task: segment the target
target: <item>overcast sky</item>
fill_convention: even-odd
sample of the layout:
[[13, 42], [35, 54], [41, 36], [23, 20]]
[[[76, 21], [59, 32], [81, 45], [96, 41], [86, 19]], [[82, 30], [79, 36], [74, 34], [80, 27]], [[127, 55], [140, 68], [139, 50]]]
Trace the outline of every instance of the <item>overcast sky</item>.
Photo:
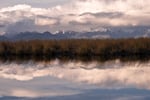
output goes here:
[[106, 27], [129, 26], [149, 26], [150, 24], [150, 0], [1, 0], [0, 3], [0, 32], [1, 34], [6, 33], [6, 32], [11, 34], [19, 32], [30, 31], [41, 31], [39, 32], [49, 31], [54, 32], [58, 30], [67, 30], [84, 31], [88, 31], [92, 29], [103, 29], [101, 28], [108, 26]]
[[41, 7], [45, 8], [52, 7], [57, 5], [61, 5], [66, 3], [72, 0], [0, 0], [0, 8], [11, 6], [13, 6], [19, 4], [26, 4], [30, 5], [34, 7]]

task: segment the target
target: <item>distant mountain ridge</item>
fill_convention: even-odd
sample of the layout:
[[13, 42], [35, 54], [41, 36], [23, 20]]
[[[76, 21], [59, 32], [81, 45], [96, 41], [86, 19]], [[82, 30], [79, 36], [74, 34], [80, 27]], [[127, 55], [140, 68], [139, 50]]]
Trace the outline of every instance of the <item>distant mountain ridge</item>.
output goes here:
[[104, 31], [105, 30], [101, 31], [101, 30], [85, 32], [66, 31], [58, 31], [54, 34], [55, 33], [45, 32], [42, 33], [38, 32], [21, 32], [14, 35], [8, 36], [10, 35], [6, 35], [0, 36], [0, 41], [11, 40], [36, 40], [34, 39], [42, 40], [59, 39], [86, 39], [84, 38], [91, 39], [98, 39], [115, 38], [113, 39], [122, 38], [133, 38], [146, 37], [150, 37], [150, 28], [148, 27], [138, 27], [132, 28], [134, 27], [129, 27], [127, 28], [110, 28], [109, 30], [109, 28]]

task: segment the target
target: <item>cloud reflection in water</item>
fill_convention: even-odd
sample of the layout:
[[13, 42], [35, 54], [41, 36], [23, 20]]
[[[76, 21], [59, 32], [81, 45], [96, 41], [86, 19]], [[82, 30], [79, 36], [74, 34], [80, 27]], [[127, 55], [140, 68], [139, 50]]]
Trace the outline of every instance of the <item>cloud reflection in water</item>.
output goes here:
[[[10, 96], [29, 97], [48, 96], [54, 96], [69, 95], [78, 94], [82, 92], [86, 89], [97, 89], [95, 88], [104, 89], [115, 89], [134, 88], [150, 90], [150, 77], [148, 77], [150, 74], [150, 62], [143, 63], [137, 62], [132, 63], [130, 62], [123, 63], [116, 60], [117, 61], [108, 62], [104, 63], [92, 62], [88, 63], [78, 62], [61, 62], [57, 60], [54, 61], [48, 63], [42, 62], [35, 63], [31, 62], [25, 63], [1, 63], [0, 68], [0, 77], [1, 81], [0, 84], [5, 84], [5, 87], [1, 87], [0, 90], [5, 90], [5, 92], [0, 92], [1, 95], [7, 96], [8, 93], [10, 93]], [[11, 82], [11, 86], [9, 83], [7, 82]], [[5, 88], [8, 89], [6, 92]], [[6, 86], [8, 85], [9, 87]]]

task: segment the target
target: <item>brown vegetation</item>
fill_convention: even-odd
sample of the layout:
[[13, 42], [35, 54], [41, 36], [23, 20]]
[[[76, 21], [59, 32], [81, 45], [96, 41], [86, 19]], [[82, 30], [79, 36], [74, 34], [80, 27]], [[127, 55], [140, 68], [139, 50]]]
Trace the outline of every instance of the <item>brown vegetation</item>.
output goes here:
[[148, 38], [140, 38], [138, 39], [116, 39], [118, 40], [112, 39], [103, 39], [105, 40], [97, 39], [84, 39], [64, 40], [39, 40], [25, 41], [7, 42], [0, 42], [0, 57], [8, 57], [13, 56], [22, 58], [23, 57], [36, 57], [55, 58], [67, 57], [72, 58], [83, 57], [87, 59], [92, 57], [94, 58], [95, 57], [101, 59], [106, 59], [123, 58], [134, 59], [132, 58], [141, 59], [146, 59], [150, 58], [150, 39]]

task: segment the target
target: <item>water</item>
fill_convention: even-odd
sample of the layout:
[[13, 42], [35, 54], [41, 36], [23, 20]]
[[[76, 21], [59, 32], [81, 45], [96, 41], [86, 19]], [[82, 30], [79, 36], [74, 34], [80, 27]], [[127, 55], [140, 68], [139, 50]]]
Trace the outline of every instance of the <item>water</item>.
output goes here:
[[20, 62], [13, 61], [15, 62], [0, 62], [0, 100], [50, 100], [48, 99], [57, 100], [150, 100], [150, 62], [138, 62], [140, 61], [132, 62], [120, 62], [119, 60], [104, 62], [102, 63], [94, 61], [88, 62], [72, 61], [68, 61], [64, 62], [57, 60], [46, 62], [43, 61], [39, 62], [28, 61]]

